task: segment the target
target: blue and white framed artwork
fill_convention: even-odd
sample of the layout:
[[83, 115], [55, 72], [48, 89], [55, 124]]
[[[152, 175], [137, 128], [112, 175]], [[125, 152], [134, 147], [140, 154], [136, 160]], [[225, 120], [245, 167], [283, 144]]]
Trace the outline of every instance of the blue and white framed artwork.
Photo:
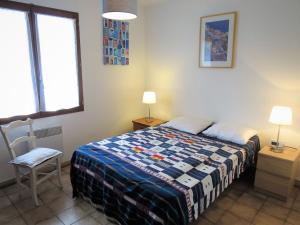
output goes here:
[[221, 68], [233, 68], [234, 46], [236, 17], [237, 13], [235, 12], [230, 13], [220, 14], [216, 15], [201, 17], [200, 28], [200, 67]]

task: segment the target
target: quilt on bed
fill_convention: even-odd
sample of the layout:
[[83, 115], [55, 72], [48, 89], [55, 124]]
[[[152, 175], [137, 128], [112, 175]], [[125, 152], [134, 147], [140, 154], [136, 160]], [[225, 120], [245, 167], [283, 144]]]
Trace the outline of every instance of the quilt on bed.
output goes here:
[[72, 158], [71, 177], [74, 196], [79, 196], [87, 199], [100, 208], [110, 217], [115, 218], [121, 225], [138, 224], [163, 224], [186, 225], [196, 220], [199, 216], [244, 169], [246, 165], [253, 163], [255, 153], [259, 147], [258, 137], [253, 137], [246, 146], [240, 146], [201, 136], [193, 135], [165, 127], [157, 127], [136, 131], [85, 145], [75, 151]]

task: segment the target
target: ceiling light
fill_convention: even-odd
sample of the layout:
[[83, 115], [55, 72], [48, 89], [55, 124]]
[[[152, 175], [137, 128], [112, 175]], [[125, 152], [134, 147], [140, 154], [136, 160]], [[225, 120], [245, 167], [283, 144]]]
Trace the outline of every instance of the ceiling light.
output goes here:
[[103, 0], [103, 13], [102, 15], [104, 18], [116, 20], [129, 20], [137, 18], [137, 0]]

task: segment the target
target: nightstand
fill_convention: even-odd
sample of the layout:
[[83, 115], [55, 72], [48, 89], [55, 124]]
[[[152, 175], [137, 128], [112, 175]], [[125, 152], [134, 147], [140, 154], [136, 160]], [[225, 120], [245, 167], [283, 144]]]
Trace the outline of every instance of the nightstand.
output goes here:
[[299, 150], [285, 147], [283, 153], [276, 153], [272, 151], [270, 146], [265, 146], [258, 154], [258, 158], [256, 174], [255, 181], [255, 188], [256, 190], [273, 196], [285, 200], [288, 198], [292, 191], [294, 186], [299, 154]]
[[149, 127], [159, 126], [160, 125], [166, 122], [167, 121], [159, 120], [161, 119], [152, 118], [151, 121], [148, 121], [147, 118], [139, 118], [141, 119], [137, 119], [132, 121], [133, 123], [133, 130], [137, 130], [142, 129]]

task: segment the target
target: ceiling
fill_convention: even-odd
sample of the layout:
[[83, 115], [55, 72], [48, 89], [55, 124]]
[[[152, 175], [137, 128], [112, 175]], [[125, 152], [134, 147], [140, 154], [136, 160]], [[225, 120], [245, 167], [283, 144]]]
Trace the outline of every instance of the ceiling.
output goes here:
[[162, 3], [167, 1], [169, 0], [137, 0], [141, 2], [146, 6], [147, 6], [155, 4]]

